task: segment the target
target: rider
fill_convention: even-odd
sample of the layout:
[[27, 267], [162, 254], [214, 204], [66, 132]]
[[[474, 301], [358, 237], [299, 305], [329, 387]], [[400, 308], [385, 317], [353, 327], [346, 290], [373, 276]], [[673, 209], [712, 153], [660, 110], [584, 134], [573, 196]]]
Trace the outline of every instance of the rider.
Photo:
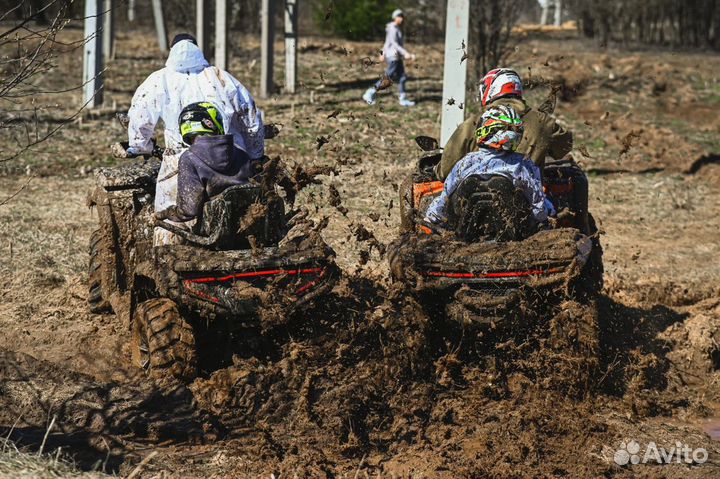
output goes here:
[[248, 183], [254, 173], [253, 162], [246, 152], [242, 151], [233, 144], [233, 136], [225, 133], [219, 108], [209, 102], [198, 102], [189, 105], [182, 110], [178, 121], [183, 142], [190, 147], [180, 157], [178, 167], [177, 192], [177, 204], [155, 214], [156, 218], [163, 220], [168, 219], [174, 222], [188, 222], [199, 217], [206, 202], [229, 187]]
[[[401, 27], [405, 18], [404, 12], [400, 9], [395, 9], [392, 14], [392, 21], [386, 25], [386, 39], [383, 48], [382, 57], [387, 64], [387, 68], [385, 71], [385, 76], [394, 82], [397, 82], [399, 87], [399, 102], [401, 106], [412, 107], [415, 103], [407, 98], [405, 87], [407, 79], [404, 64], [404, 59], [414, 60], [416, 56], [408, 52], [404, 47], [403, 33]], [[374, 105], [376, 100], [377, 91], [381, 89], [384, 79], [384, 77], [379, 80], [363, 94], [363, 99], [370, 105]]]
[[[572, 133], [560, 126], [552, 116], [529, 107], [523, 98], [523, 87], [519, 75], [513, 70], [501, 68], [488, 72], [482, 79], [479, 89], [479, 99], [484, 110], [499, 105], [511, 107], [522, 119], [524, 126], [524, 133], [516, 151], [528, 157], [543, 171], [546, 155], [557, 159], [564, 157], [572, 149], [573, 139]], [[448, 176], [454, 165], [466, 155], [478, 148], [475, 135], [481, 119], [481, 114], [470, 117], [458, 127], [445, 145], [441, 160], [435, 170], [439, 179], [443, 180]]]
[[448, 219], [447, 206], [450, 197], [464, 180], [473, 175], [491, 174], [504, 176], [512, 180], [515, 187], [521, 189], [525, 197], [529, 201], [534, 219], [539, 223], [545, 222], [549, 214], [553, 214], [552, 205], [545, 199], [539, 167], [525, 156], [515, 151], [523, 138], [524, 124], [519, 114], [509, 106], [497, 105], [491, 107], [482, 114], [474, 136], [478, 149], [466, 155], [455, 164], [445, 181], [442, 193], [432, 201], [426, 212], [425, 221], [446, 228]]
[[[195, 102], [210, 101], [217, 105], [221, 116], [224, 131], [232, 135], [234, 144], [252, 159], [260, 159], [264, 154], [264, 134], [261, 111], [256, 107], [253, 97], [243, 85], [229, 73], [209, 65], [195, 39], [189, 33], [175, 36], [165, 67], [153, 73], [142, 83], [133, 96], [131, 107], [128, 113], [129, 119], [128, 133], [129, 141], [128, 155], [133, 156], [150, 153], [153, 148], [152, 140], [156, 124], [161, 118], [165, 124], [164, 139], [166, 148], [157, 180], [155, 202], [155, 211], [161, 211], [176, 203], [178, 161], [180, 156], [187, 147], [183, 142], [178, 123], [179, 114], [185, 106]], [[161, 228], [156, 228], [154, 239], [155, 245], [172, 243], [172, 234]]]

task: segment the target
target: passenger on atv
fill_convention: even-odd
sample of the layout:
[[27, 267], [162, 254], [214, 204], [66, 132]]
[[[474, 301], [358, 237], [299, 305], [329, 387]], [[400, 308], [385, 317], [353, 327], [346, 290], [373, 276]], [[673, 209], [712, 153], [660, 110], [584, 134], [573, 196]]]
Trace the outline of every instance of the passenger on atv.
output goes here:
[[530, 159], [515, 151], [523, 136], [523, 121], [513, 108], [506, 106], [493, 106], [483, 113], [475, 135], [478, 150], [470, 153], [456, 163], [445, 181], [441, 194], [434, 199], [426, 211], [425, 220], [429, 225], [453, 229], [460, 240], [472, 242], [482, 238], [501, 241], [522, 240], [547, 222], [548, 215], [554, 215], [554, 207], [545, 197], [539, 168]]
[[255, 174], [255, 163], [248, 155], [233, 144], [233, 136], [225, 133], [219, 110], [210, 102], [192, 103], [183, 109], [178, 120], [183, 142], [190, 146], [180, 157], [178, 167], [178, 180], [177, 204], [155, 214], [156, 219], [188, 224], [201, 216], [204, 204], [209, 200], [232, 186], [247, 184]]

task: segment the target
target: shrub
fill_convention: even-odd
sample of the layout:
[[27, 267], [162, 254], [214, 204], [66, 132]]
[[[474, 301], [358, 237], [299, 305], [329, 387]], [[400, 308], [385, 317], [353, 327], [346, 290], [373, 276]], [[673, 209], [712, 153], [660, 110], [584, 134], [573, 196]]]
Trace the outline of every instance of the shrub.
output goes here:
[[323, 0], [316, 3], [315, 10], [315, 19], [318, 26], [324, 31], [352, 40], [376, 40], [383, 37], [386, 23], [390, 21], [391, 12], [396, 8], [396, 4], [383, 0]]

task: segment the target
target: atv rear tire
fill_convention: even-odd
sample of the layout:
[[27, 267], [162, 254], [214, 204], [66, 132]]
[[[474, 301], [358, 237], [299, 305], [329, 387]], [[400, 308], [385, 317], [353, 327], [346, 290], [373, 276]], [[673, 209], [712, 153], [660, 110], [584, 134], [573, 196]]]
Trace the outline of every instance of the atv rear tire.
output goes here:
[[101, 271], [101, 245], [102, 237], [101, 232], [98, 228], [91, 235], [89, 243], [88, 289], [88, 295], [87, 299], [89, 310], [93, 313], [101, 313], [111, 311], [111, 304], [103, 297]]
[[178, 380], [184, 382], [191, 382], [197, 376], [197, 357], [195, 335], [192, 327], [182, 316], [176, 304], [169, 299], [159, 298], [146, 301], [140, 304], [137, 310], [133, 327], [132, 346], [133, 363], [146, 370], [151, 377], [160, 380]]

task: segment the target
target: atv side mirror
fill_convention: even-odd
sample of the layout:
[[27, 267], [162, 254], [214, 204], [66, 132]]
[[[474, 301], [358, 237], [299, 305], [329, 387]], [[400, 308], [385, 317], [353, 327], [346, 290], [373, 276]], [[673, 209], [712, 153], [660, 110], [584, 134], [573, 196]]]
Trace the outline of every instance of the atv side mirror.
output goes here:
[[264, 139], [272, 139], [278, 136], [281, 130], [282, 125], [274, 123], [264, 124]]
[[420, 148], [424, 151], [433, 151], [439, 149], [439, 144], [437, 139], [427, 136], [422, 135], [415, 137], [415, 141]]

